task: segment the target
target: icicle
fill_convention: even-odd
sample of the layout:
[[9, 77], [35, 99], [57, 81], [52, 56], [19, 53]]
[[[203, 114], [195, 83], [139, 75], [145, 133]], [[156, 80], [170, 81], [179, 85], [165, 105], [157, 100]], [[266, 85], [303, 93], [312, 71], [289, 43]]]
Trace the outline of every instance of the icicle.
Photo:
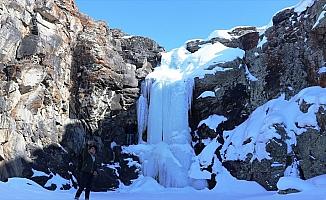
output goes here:
[[150, 93], [151, 94], [149, 104], [148, 124], [147, 133], [147, 140], [149, 144], [156, 144], [162, 141], [162, 139], [163, 113], [162, 99], [163, 91], [162, 89], [164, 84], [163, 82], [156, 81], [151, 84], [151, 88]]
[[142, 136], [145, 131], [147, 126], [148, 110], [148, 106], [147, 99], [142, 95], [141, 95], [137, 102], [137, 113], [138, 131], [138, 142], [139, 144], [144, 142], [142, 138]]
[[145, 79], [143, 83], [142, 81], [141, 90], [141, 92], [144, 97], [148, 100], [150, 99], [150, 93], [152, 82], [155, 80], [151, 79]]
[[138, 132], [138, 143], [142, 143], [144, 142], [142, 138], [143, 133], [145, 132], [147, 128], [148, 118], [149, 113], [148, 112], [149, 108], [150, 93], [151, 87], [153, 80], [151, 79], [144, 79], [146, 80], [142, 82], [141, 87], [141, 94], [137, 102], [137, 112]]
[[192, 100], [193, 95], [194, 79], [192, 78], [190, 78], [186, 80], [187, 82], [187, 86], [188, 102], [188, 108], [189, 112], [191, 110]]

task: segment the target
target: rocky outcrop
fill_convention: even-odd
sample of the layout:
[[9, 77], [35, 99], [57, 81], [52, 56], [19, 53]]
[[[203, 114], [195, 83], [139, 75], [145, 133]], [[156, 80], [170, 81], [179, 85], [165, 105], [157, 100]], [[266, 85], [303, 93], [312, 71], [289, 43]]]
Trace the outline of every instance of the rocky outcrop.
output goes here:
[[[0, 57], [1, 63], [1, 110], [0, 114], [1, 122], [0, 132], [1, 138], [0, 152], [3, 159], [1, 165], [6, 167], [1, 167], [1, 180], [13, 176], [22, 176], [25, 168], [24, 163], [32, 162], [33, 156], [33, 152], [46, 147], [54, 143], [58, 145], [64, 134], [64, 127], [69, 124], [74, 122], [69, 119], [67, 103], [70, 97], [69, 92], [69, 80], [71, 60], [71, 49], [69, 45], [76, 37], [82, 26], [77, 17], [73, 16], [78, 12], [74, 8], [62, 10], [59, 5], [53, 1], [48, 2], [39, 1], [35, 4], [27, 1], [16, 2], [10, 1], [2, 1], [0, 5], [1, 15], [0, 14], [1, 23], [5, 25], [1, 27]], [[73, 26], [70, 32], [64, 27]], [[18, 160], [25, 160], [23, 162], [16, 161]]]
[[[74, 171], [74, 163], [86, 140], [95, 139], [100, 147], [99, 154], [101, 162], [105, 164], [101, 176], [107, 179], [96, 180], [97, 189], [102, 190], [117, 187], [119, 178], [125, 184], [130, 183], [130, 179], [136, 177], [137, 173], [135, 169], [129, 167], [123, 158], [132, 156], [120, 154], [115, 149], [127, 142], [124, 128], [127, 120], [136, 121], [135, 103], [138, 97], [141, 80], [160, 62], [159, 52], [164, 50], [155, 42], [147, 38], [136, 36], [127, 36], [119, 30], [111, 29], [103, 22], [96, 22], [78, 11], [73, 0], [36, 0], [12, 1], [6, 0], [0, 2], [0, 134], [0, 181], [14, 176], [33, 177], [32, 168], [51, 174], [59, 174], [65, 178], [69, 178]], [[123, 173], [118, 177], [119, 169], [110, 167], [114, 162], [130, 175], [127, 179]], [[49, 177], [33, 178], [44, 184]]]
[[[196, 136], [194, 142], [218, 136], [220, 142], [223, 143], [223, 130], [232, 130], [246, 120], [251, 113], [259, 106], [283, 94], [289, 98], [304, 88], [315, 85], [325, 86], [325, 73], [318, 73], [319, 69], [325, 64], [325, 54], [326, 44], [324, 39], [325, 31], [325, 17], [316, 23], [319, 16], [323, 11], [326, 1], [322, 0], [315, 2], [312, 6], [303, 11], [292, 8], [286, 9], [276, 14], [273, 18], [273, 25], [265, 30], [258, 30], [254, 28], [247, 28], [243, 31], [239, 28], [229, 31], [230, 38], [213, 38], [208, 41], [192, 41], [187, 44], [188, 51], [193, 52], [197, 51], [202, 44], [218, 41], [229, 47], [245, 49], [245, 55], [243, 59], [234, 63], [222, 64], [233, 69], [225, 72], [219, 72], [214, 75], [207, 75], [202, 79], [196, 79], [192, 110], [192, 119], [191, 126]], [[271, 141], [265, 149], [271, 154], [271, 160], [251, 161], [250, 154], [246, 161], [230, 161], [220, 158], [226, 168], [237, 178], [256, 181], [269, 190], [275, 190], [278, 179], [284, 175], [284, 171], [291, 163], [294, 157], [301, 161], [301, 178], [308, 178], [325, 173], [326, 162], [324, 158], [325, 152], [325, 144], [324, 129], [318, 130], [309, 130], [298, 137], [294, 152], [295, 156], [288, 154], [284, 136], [281, 140]], [[210, 130], [204, 124], [197, 128], [198, 122], [214, 114], [225, 116], [228, 120], [222, 123], [214, 130]], [[213, 91], [216, 97], [197, 98], [203, 91]], [[318, 115], [319, 126], [324, 127], [325, 116], [321, 109]], [[204, 147], [198, 144], [194, 149], [198, 154]], [[285, 134], [281, 126], [275, 125], [278, 129], [280, 135]], [[217, 155], [224, 153], [217, 151]]]
[[317, 131], [313, 129], [309, 129], [306, 133], [298, 136], [297, 140], [297, 144], [294, 149], [294, 151], [300, 161], [300, 165], [302, 170], [302, 174], [303, 178], [308, 179], [318, 175], [326, 174], [326, 159], [325, 155], [326, 147], [325, 149], [326, 141], [326, 135], [325, 122], [326, 118], [325, 113], [325, 109], [321, 107], [320, 108], [317, 114], [317, 121], [319, 126], [321, 130]]
[[228, 47], [235, 48], [239, 48], [243, 50], [249, 50], [254, 48], [257, 46], [259, 39], [259, 33], [256, 27], [252, 27], [248, 26], [250, 27], [237, 27], [226, 33], [230, 36], [230, 38], [216, 37], [211, 38], [211, 39], [206, 41], [202, 40], [194, 40], [187, 42], [186, 47], [186, 48], [189, 52], [193, 53], [200, 49], [200, 45], [208, 44], [209, 43], [213, 44], [217, 42], [219, 42]]

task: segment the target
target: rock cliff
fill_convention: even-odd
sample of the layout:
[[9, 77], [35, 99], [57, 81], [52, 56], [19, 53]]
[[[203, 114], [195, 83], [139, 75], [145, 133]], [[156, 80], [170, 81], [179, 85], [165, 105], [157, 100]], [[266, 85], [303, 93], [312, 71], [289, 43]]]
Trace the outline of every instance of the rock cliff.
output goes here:
[[[196, 52], [202, 44], [218, 41], [229, 47], [240, 48], [245, 51], [244, 59], [222, 64], [228, 67], [232, 67], [232, 70], [207, 76], [203, 79], [196, 79], [192, 112], [192, 128], [195, 133], [194, 141], [196, 141], [195, 149], [198, 154], [204, 147], [201, 141], [205, 139], [218, 137], [220, 143], [224, 143], [222, 131], [232, 130], [246, 120], [255, 109], [269, 100], [276, 98], [282, 94], [288, 99], [304, 88], [317, 85], [325, 88], [325, 72], [320, 72], [320, 68], [325, 66], [325, 56], [326, 45], [325, 40], [326, 22], [324, 14], [326, 0], [302, 1], [298, 6], [280, 11], [273, 18], [270, 27], [262, 29], [254, 27], [239, 27], [229, 31], [231, 39], [215, 37], [207, 41], [192, 41], [186, 44], [189, 52]], [[301, 178], [309, 178], [326, 173], [325, 146], [326, 141], [324, 125], [325, 117], [324, 107], [320, 107], [317, 117], [320, 130], [309, 130], [304, 134], [297, 136], [297, 144], [291, 154], [287, 153], [287, 146], [285, 140], [289, 137], [280, 124], [275, 124], [279, 134], [285, 136], [280, 140], [276, 142], [271, 141], [267, 147], [267, 151], [271, 154], [272, 160], [250, 161], [251, 157], [247, 155], [247, 160], [230, 161], [225, 158], [220, 158], [225, 167], [229, 169], [232, 175], [240, 179], [256, 181], [269, 190], [275, 190], [278, 179], [284, 175], [285, 168], [290, 165], [294, 159], [300, 160]], [[228, 120], [222, 123], [213, 131], [204, 124], [197, 128], [200, 121], [214, 114], [225, 116]], [[205, 91], [213, 91], [216, 97], [197, 98]], [[302, 105], [302, 111], [307, 110], [310, 105]], [[273, 162], [280, 163], [279, 167], [272, 167]], [[225, 153], [218, 151], [217, 155]]]
[[[147, 38], [136, 36], [128, 36], [119, 30], [111, 29], [103, 22], [95, 21], [79, 12], [73, 0], [21, 0], [17, 1], [5, 0], [0, 2], [0, 134], [0, 181], [14, 176], [33, 177], [32, 168], [46, 173], [50, 176], [32, 178], [41, 183], [58, 173], [65, 178], [69, 179], [74, 167], [74, 161], [88, 139], [96, 140], [100, 147], [101, 162], [109, 166], [103, 169], [102, 175], [108, 177], [104, 182], [100, 180], [96, 182], [98, 190], [118, 187], [118, 179], [126, 184], [135, 174], [135, 168], [130, 169], [119, 150], [119, 146], [127, 143], [126, 134], [124, 129], [126, 120], [136, 121], [135, 103], [138, 97], [140, 82], [160, 61], [159, 52], [164, 50], [155, 42]], [[113, 162], [118, 163], [117, 167], [109, 167]]]

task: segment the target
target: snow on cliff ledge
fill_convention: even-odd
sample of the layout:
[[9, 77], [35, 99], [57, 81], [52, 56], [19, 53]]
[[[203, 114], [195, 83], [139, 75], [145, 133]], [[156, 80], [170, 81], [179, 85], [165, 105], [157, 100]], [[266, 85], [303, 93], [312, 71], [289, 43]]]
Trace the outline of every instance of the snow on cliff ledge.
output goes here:
[[314, 4], [315, 0], [302, 0], [302, 1], [298, 3], [298, 4], [294, 6], [294, 11], [298, 13], [299, 14], [303, 12], [308, 8], [312, 6]]
[[[260, 160], [265, 159], [270, 159], [270, 155], [266, 150], [266, 146], [269, 141], [274, 138], [282, 139], [280, 135], [276, 130], [274, 126], [275, 124], [279, 124], [283, 126], [287, 134], [288, 138], [286, 142], [288, 147], [288, 152], [291, 152], [291, 145], [296, 143], [296, 136], [305, 132], [309, 127], [318, 130], [320, 129], [316, 119], [316, 114], [320, 106], [326, 108], [326, 88], [316, 86], [304, 89], [295, 96], [289, 100], [285, 100], [283, 95], [276, 99], [271, 100], [265, 104], [257, 108], [246, 121], [233, 130], [224, 132], [225, 143], [221, 151], [223, 153], [226, 160], [245, 160], [248, 154], [253, 154], [252, 160], [256, 159]], [[310, 105], [307, 113], [305, 113], [300, 110], [300, 105], [304, 102]]]
[[294, 9], [294, 13], [295, 12], [299, 15], [303, 12], [307, 10], [309, 8], [314, 4], [316, 0], [301, 0], [299, 3], [294, 6], [288, 7], [281, 10], [280, 10], [274, 14], [274, 16], [279, 13], [285, 10], [290, 9]]

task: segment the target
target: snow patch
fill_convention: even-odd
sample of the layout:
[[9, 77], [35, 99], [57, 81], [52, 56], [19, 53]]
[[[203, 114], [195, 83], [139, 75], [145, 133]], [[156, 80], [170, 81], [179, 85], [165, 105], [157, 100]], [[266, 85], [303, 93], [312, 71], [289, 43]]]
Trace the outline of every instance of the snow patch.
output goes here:
[[58, 174], [54, 174], [52, 173], [49, 175], [53, 177], [46, 182], [45, 187], [49, 187], [53, 184], [57, 186], [56, 189], [56, 190], [60, 190], [63, 185], [71, 185], [70, 180], [67, 180], [62, 177]]
[[282, 163], [274, 162], [271, 164], [271, 167], [282, 167], [284, 165]]
[[182, 74], [183, 79], [199, 77], [204, 77], [205, 74], [209, 74], [214, 73], [218, 71], [224, 71], [229, 69], [224, 69], [218, 66], [219, 63], [224, 63], [244, 56], [244, 51], [238, 48], [229, 48], [218, 42], [212, 44], [206, 44], [200, 49], [194, 53], [190, 53], [183, 47], [178, 48], [166, 53], [163, 53], [162, 56], [161, 66], [156, 68], [153, 73], [149, 74], [148, 78], [154, 78], [158, 80], [166, 79], [164, 70], [169, 71], [170, 69], [172, 74], [178, 77], [174, 80], [180, 80]]
[[[109, 168], [113, 170], [114, 170], [114, 171], [118, 178], [119, 176], [119, 174], [117, 168], [121, 168], [120, 164], [118, 163], [114, 163], [112, 164], [102, 164], [103, 167]], [[129, 167], [129, 162], [128, 165]]]
[[33, 176], [31, 177], [35, 177], [44, 176], [48, 177], [49, 175], [41, 171], [40, 171], [33, 169], [32, 168]]
[[265, 44], [267, 41], [267, 37], [265, 36], [263, 36], [263, 39], [259, 42], [257, 46], [258, 48], [262, 48], [263, 44]]
[[216, 97], [215, 92], [211, 91], [205, 91], [198, 97], [197, 98], [197, 99], [201, 98], [212, 97]]
[[[253, 181], [250, 181], [238, 180], [231, 175], [224, 167], [221, 172], [217, 174], [216, 178], [218, 181], [217, 185], [212, 191], [220, 193], [223, 193], [244, 194], [250, 195], [264, 193], [267, 191], [264, 188], [257, 183]], [[238, 197], [237, 199], [242, 199], [242, 197]]]
[[123, 36], [122, 39], [129, 39], [135, 36], [133, 35], [126, 35], [128, 36]]
[[154, 179], [150, 177], [147, 177], [141, 176], [133, 182], [130, 186], [123, 188], [119, 189], [120, 192], [142, 192], [140, 193], [147, 192], [157, 192], [165, 190], [163, 189], [165, 188], [161, 185]]
[[200, 127], [202, 124], [206, 124], [210, 129], [215, 130], [218, 126], [221, 123], [227, 120], [228, 119], [223, 116], [218, 115], [214, 114], [215, 115], [212, 115], [205, 119], [201, 121], [200, 122], [197, 127]]
[[247, 66], [245, 64], [245, 70], [246, 78], [250, 81], [258, 81], [258, 79], [250, 73], [250, 72]]
[[280, 190], [295, 189], [300, 191], [304, 191], [311, 190], [315, 188], [312, 184], [299, 178], [295, 177], [281, 177], [277, 183], [277, 188]]
[[296, 160], [294, 160], [294, 161], [291, 165], [286, 168], [284, 172], [284, 176], [289, 177], [294, 177], [298, 178], [300, 177], [299, 166], [299, 162]]
[[[245, 122], [241, 124], [233, 130], [229, 131], [224, 131], [223, 135], [225, 140], [225, 143], [222, 148], [221, 152], [225, 152], [223, 157], [227, 160], [245, 160], [248, 154], [253, 154], [252, 160], [256, 159], [260, 160], [265, 159], [270, 159], [269, 153], [266, 150], [266, 146], [274, 137], [280, 139], [281, 137], [274, 127], [275, 124], [279, 124], [283, 127], [287, 134], [288, 139], [286, 141], [288, 149], [288, 153], [292, 152], [291, 145], [296, 144], [296, 135], [300, 135], [308, 129], [306, 128], [312, 128], [318, 130], [320, 129], [317, 124], [316, 115], [320, 106], [326, 107], [326, 89], [316, 86], [314, 87], [306, 88], [301, 91], [295, 96], [289, 100], [285, 100], [284, 95], [276, 99], [271, 100], [256, 109]], [[300, 110], [300, 106], [304, 101], [311, 105], [306, 113], [304, 113]]]
[[207, 145], [198, 156], [199, 161], [201, 166], [207, 167], [212, 164], [213, 158], [214, 158], [216, 149], [222, 145], [215, 139], [213, 139], [210, 144]]
[[50, 187], [51, 185], [55, 185], [57, 186], [56, 190], [60, 190], [63, 185], [71, 185], [71, 184], [70, 180], [65, 179], [58, 174], [53, 174], [52, 172], [49, 174], [47, 174], [41, 171], [39, 171], [32, 169], [33, 173], [33, 176], [31, 177], [38, 177], [43, 176], [51, 178], [48, 180], [44, 186], [46, 187]]
[[325, 187], [326, 189], [326, 174], [318, 176], [308, 179], [307, 181], [306, 179], [306, 181], [318, 187]]
[[302, 12], [303, 12], [307, 10], [307, 8], [311, 7], [314, 4], [315, 0], [301, 0], [301, 2], [300, 2], [296, 5], [294, 7], [294, 11], [298, 13], [299, 16]]
[[322, 11], [317, 20], [312, 28], [313, 29], [318, 26], [322, 19], [324, 19], [326, 12], [326, 11]]
[[221, 38], [231, 40], [232, 38], [236, 38], [235, 37], [230, 35], [229, 32], [232, 30], [216, 30], [214, 31], [210, 34], [206, 40], [210, 40], [214, 38]]
[[321, 67], [318, 71], [319, 74], [326, 73], [326, 66], [322, 66], [324, 67]]

